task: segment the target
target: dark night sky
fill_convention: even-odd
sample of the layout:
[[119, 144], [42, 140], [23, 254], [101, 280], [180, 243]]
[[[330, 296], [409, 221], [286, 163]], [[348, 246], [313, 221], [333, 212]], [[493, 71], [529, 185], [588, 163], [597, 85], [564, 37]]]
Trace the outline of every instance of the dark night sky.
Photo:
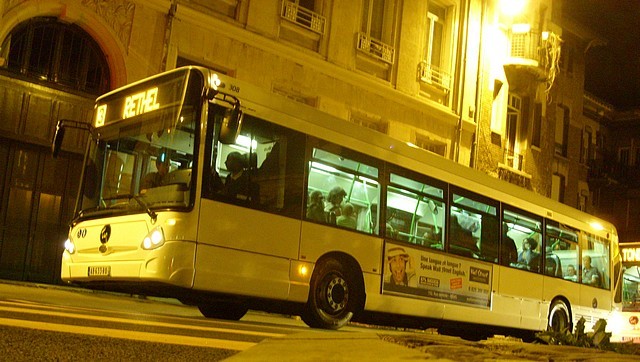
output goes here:
[[565, 0], [563, 12], [567, 16], [571, 17], [588, 27], [607, 40], [608, 45], [604, 46], [593, 47], [587, 52], [586, 57], [585, 89], [591, 93], [603, 99], [621, 110], [640, 107], [640, 0]]

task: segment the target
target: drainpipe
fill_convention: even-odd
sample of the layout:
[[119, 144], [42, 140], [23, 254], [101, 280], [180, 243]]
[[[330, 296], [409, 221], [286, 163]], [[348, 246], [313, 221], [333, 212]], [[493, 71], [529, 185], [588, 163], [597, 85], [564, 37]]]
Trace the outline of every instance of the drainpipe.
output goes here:
[[471, 151], [470, 164], [470, 168], [477, 168], [478, 151], [479, 125], [479, 116], [481, 108], [481, 97], [482, 89], [481, 85], [484, 79], [483, 75], [483, 64], [482, 60], [483, 50], [483, 43], [485, 20], [486, 2], [482, 1], [480, 25], [478, 56], [477, 70], [476, 87], [475, 98], [474, 105], [475, 109], [473, 117], [476, 129], [474, 133], [474, 138]]
[[461, 68], [462, 75], [460, 84], [461, 92], [458, 109], [459, 115], [458, 123], [456, 129], [456, 134], [454, 160], [457, 164], [459, 162], [460, 146], [462, 140], [463, 122], [463, 113], [465, 90], [467, 63], [467, 55], [469, 34], [470, 6], [471, 0], [467, 0], [465, 5], [466, 17], [463, 34], [464, 34], [464, 45], [463, 58]]

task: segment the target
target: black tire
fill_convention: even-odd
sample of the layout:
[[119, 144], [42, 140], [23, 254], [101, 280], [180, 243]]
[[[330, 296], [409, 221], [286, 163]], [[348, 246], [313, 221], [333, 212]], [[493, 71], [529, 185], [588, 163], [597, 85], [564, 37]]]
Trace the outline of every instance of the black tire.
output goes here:
[[241, 303], [223, 302], [214, 302], [210, 304], [204, 304], [198, 305], [198, 308], [203, 315], [207, 318], [211, 318], [229, 320], [239, 320], [247, 313], [248, 309], [246, 306]]
[[562, 332], [566, 330], [571, 331], [572, 327], [569, 308], [562, 300], [555, 300], [551, 305], [549, 310], [548, 325], [548, 330], [556, 332]]
[[334, 329], [339, 329], [345, 325], [350, 321], [359, 305], [358, 301], [360, 297], [354, 277], [350, 274], [341, 263], [334, 259], [329, 259], [317, 266], [311, 281], [309, 296], [302, 318], [304, 322], [312, 328]]

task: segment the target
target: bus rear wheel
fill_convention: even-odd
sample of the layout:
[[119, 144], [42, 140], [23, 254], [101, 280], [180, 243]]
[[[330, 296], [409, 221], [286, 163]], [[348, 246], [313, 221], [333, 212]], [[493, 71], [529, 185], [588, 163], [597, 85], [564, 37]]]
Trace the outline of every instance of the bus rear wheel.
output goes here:
[[316, 270], [311, 280], [309, 297], [302, 315], [303, 321], [312, 328], [335, 329], [339, 329], [348, 323], [353, 316], [357, 303], [358, 294], [354, 279], [340, 262], [334, 259], [329, 259], [317, 266]]
[[198, 305], [198, 308], [203, 315], [207, 318], [211, 318], [229, 320], [239, 320], [248, 312], [248, 308], [244, 304], [240, 303], [226, 302], [214, 302], [210, 304], [204, 304]]
[[562, 332], [566, 330], [570, 330], [572, 328], [570, 320], [569, 308], [567, 306], [562, 300], [557, 300], [552, 303], [549, 311], [548, 324], [548, 330], [555, 332]]

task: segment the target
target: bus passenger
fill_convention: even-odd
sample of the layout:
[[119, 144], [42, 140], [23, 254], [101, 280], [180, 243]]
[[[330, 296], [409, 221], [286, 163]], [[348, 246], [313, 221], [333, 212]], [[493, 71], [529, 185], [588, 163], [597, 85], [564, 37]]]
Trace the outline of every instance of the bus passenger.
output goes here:
[[534, 250], [537, 248], [537, 242], [534, 238], [526, 237], [522, 242], [522, 250], [518, 257], [517, 263], [529, 270], [538, 271], [539, 269], [539, 253]]
[[159, 156], [155, 161], [157, 172], [150, 173], [145, 176], [141, 185], [141, 190], [162, 186], [163, 181], [168, 172], [168, 166], [162, 161]]
[[229, 153], [225, 162], [226, 167], [229, 172], [224, 183], [224, 193], [229, 197], [243, 200], [257, 202], [259, 199], [259, 192], [258, 185], [252, 182], [249, 177], [249, 174], [246, 170], [248, 162], [243, 154], [234, 151]]
[[350, 203], [346, 203], [341, 210], [342, 214], [336, 218], [336, 224], [339, 226], [351, 228], [356, 230], [357, 225], [357, 221], [353, 211], [355, 211], [354, 206]]
[[589, 285], [599, 287], [601, 278], [599, 272], [597, 268], [591, 264], [591, 257], [587, 255], [583, 257], [582, 276], [582, 282]]
[[503, 235], [502, 244], [500, 250], [501, 257], [500, 261], [502, 265], [510, 266], [517, 263], [518, 259], [518, 254], [515, 242], [507, 233], [508, 231], [508, 227], [507, 223], [503, 223], [502, 228]]
[[321, 191], [316, 190], [311, 193], [309, 197], [309, 205], [307, 208], [306, 217], [311, 220], [321, 222], [326, 222], [326, 214], [324, 210], [324, 197]]
[[570, 264], [569, 266], [568, 264], [566, 275], [565, 273], [564, 279], [569, 280], [576, 282], [578, 281], [578, 277], [577, 272], [574, 265]]
[[327, 214], [327, 221], [331, 224], [336, 224], [337, 217], [341, 215], [341, 210], [342, 202], [346, 194], [345, 190], [341, 186], [336, 186], [332, 189], [331, 189], [328, 195], [328, 203], [324, 210]]

